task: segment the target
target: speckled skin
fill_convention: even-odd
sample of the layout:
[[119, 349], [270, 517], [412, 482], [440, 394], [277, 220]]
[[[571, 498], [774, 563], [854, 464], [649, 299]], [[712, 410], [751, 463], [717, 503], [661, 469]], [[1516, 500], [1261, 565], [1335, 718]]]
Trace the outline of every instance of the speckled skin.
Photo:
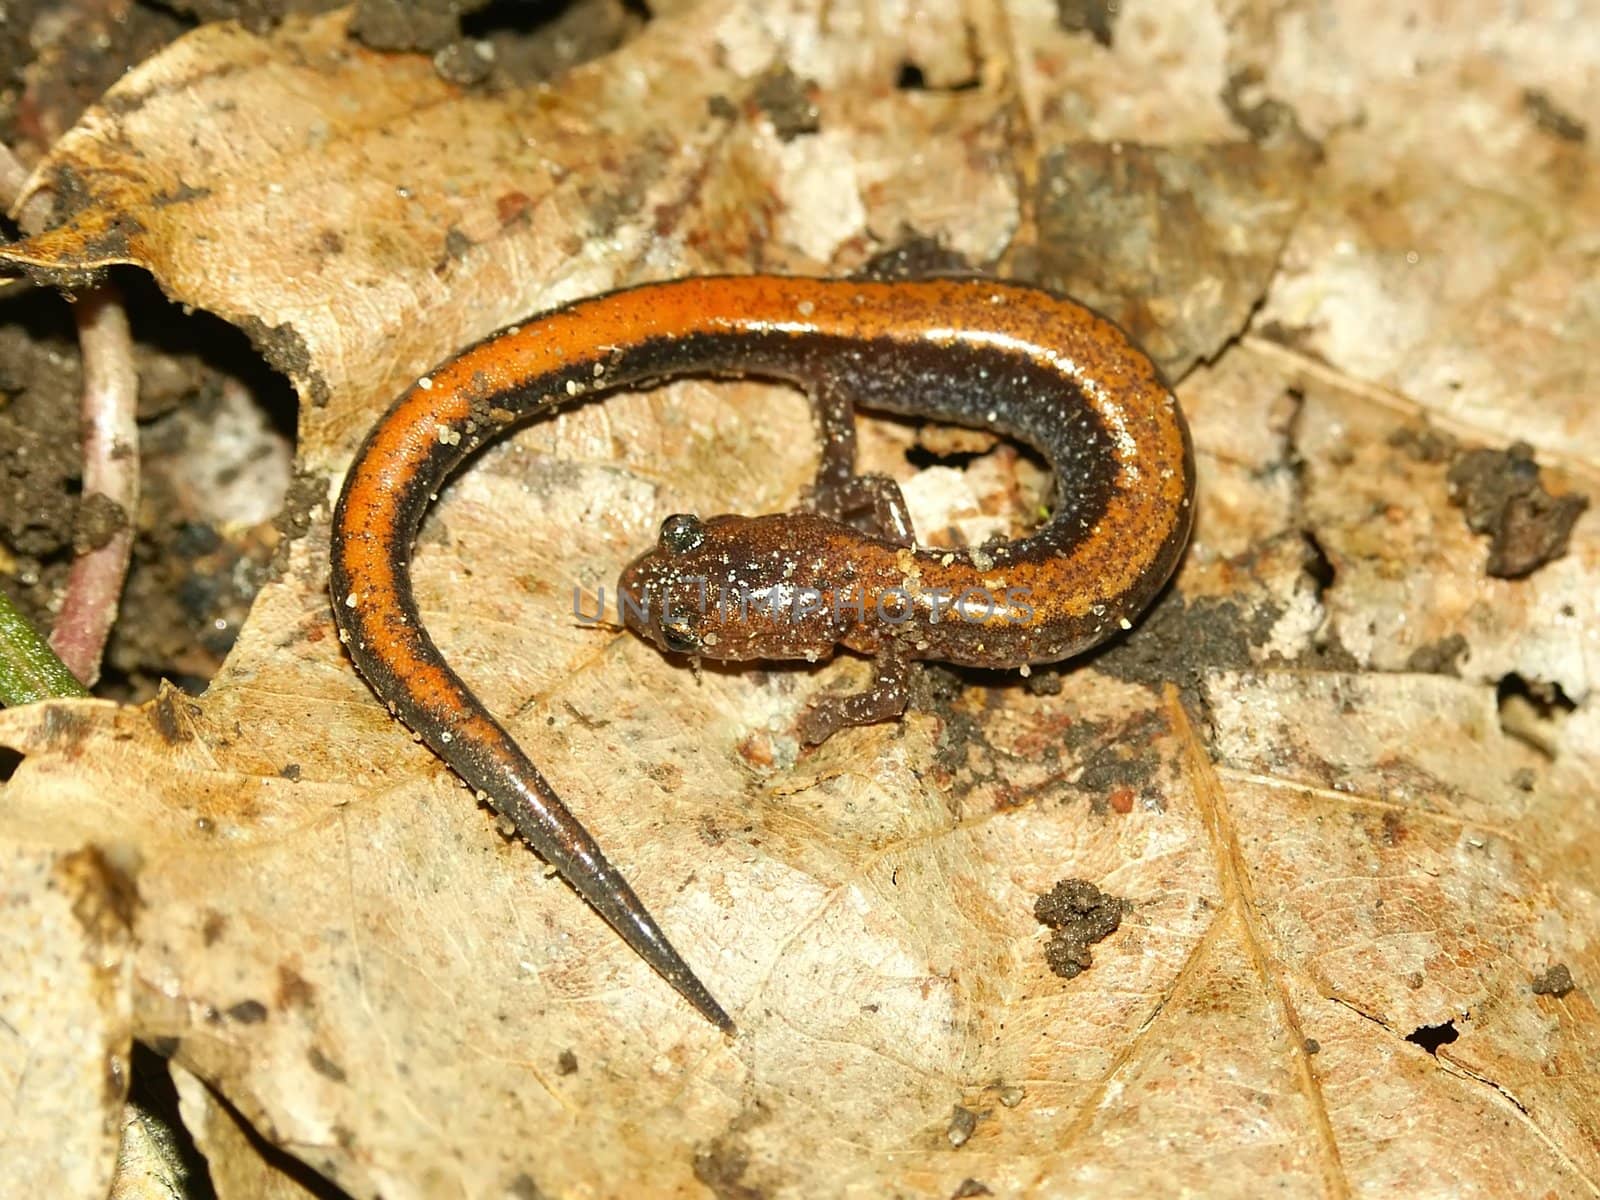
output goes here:
[[[757, 375], [794, 381], [814, 395], [829, 439], [846, 439], [850, 403], [995, 430], [1038, 446], [1056, 470], [1058, 497], [1053, 517], [1031, 537], [978, 549], [938, 551], [910, 547], [819, 514], [849, 507], [849, 454], [826, 453], [810, 513], [669, 523], [659, 545], [626, 569], [621, 585], [639, 604], [628, 623], [664, 647], [722, 658], [820, 658], [839, 644], [880, 656], [884, 686], [864, 696], [839, 698], [809, 713], [801, 732], [814, 742], [844, 724], [880, 719], [904, 707], [904, 662], [912, 657], [994, 667], [1053, 661], [1079, 653], [1128, 623], [1158, 591], [1178, 561], [1192, 520], [1193, 464], [1187, 425], [1154, 366], [1116, 327], [1078, 304], [1031, 288], [976, 278], [884, 283], [748, 276], [686, 279], [610, 293], [544, 314], [473, 346], [413, 386], [371, 431], [347, 474], [334, 517], [330, 584], [341, 638], [375, 691], [611, 923], [623, 938], [709, 1019], [730, 1032], [732, 1021], [681, 959], [625, 881], [507, 733], [448, 666], [421, 625], [408, 577], [412, 540], [429, 502], [451, 470], [484, 441], [557, 405], [669, 377], [693, 374]], [[779, 582], [815, 588], [824, 602], [819, 613], [736, 604]], [[727, 598], [732, 620], [699, 600], [702, 587]], [[953, 616], [950, 600], [973, 588], [965, 615]]]

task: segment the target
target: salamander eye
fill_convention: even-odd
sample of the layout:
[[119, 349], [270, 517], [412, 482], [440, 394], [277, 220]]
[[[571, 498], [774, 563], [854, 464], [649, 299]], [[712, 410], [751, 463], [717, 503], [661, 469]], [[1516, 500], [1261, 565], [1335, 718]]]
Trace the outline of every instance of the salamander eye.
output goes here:
[[675, 616], [662, 622], [660, 628], [663, 643], [668, 650], [680, 653], [698, 653], [701, 649], [701, 642], [687, 617]]
[[659, 537], [660, 548], [670, 555], [686, 553], [695, 549], [705, 541], [705, 529], [699, 518], [691, 514], [675, 514], [666, 518], [661, 525]]

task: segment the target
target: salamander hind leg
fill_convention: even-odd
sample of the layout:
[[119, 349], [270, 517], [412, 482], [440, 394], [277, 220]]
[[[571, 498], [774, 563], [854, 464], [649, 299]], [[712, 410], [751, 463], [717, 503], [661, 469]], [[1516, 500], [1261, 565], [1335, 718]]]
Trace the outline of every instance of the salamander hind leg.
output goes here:
[[871, 724], [900, 716], [905, 710], [909, 696], [910, 663], [890, 640], [874, 659], [876, 674], [873, 685], [865, 691], [849, 694], [832, 694], [821, 697], [802, 715], [798, 724], [800, 736], [806, 744], [815, 745], [825, 741], [843, 727]]

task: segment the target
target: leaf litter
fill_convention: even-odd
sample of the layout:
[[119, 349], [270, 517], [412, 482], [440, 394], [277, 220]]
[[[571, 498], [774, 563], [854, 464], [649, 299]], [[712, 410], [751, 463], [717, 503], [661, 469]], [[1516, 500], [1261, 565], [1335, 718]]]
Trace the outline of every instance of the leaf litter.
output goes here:
[[[49, 1143], [34, 1189], [91, 1195], [113, 1152], [129, 1035], [171, 1056], [191, 1120], [252, 1152], [205, 1111], [218, 1098], [259, 1137], [358, 1195], [597, 1194], [981, 1194], [1595, 1194], [1597, 1163], [1597, 738], [1590, 700], [1597, 548], [1592, 511], [1576, 514], [1564, 552], [1517, 580], [1490, 577], [1485, 543], [1450, 502], [1449, 461], [1414, 450], [1437, 432], [1468, 453], [1527, 441], [1553, 497], [1594, 493], [1594, 322], [1580, 252], [1595, 237], [1593, 152], [1540, 112], [1593, 127], [1598, 47], [1554, 13], [1407, 24], [1386, 6], [1223, 11], [1189, 2], [1065, 30], [1054, 5], [884, 7], [797, 4], [685, 6], [549, 85], [479, 94], [441, 81], [428, 59], [358, 49], [339, 15], [288, 21], [272, 34], [206, 25], [133, 71], [59, 143], [35, 177], [62, 200], [59, 224], [3, 256], [49, 280], [133, 262], [175, 298], [240, 325], [301, 392], [300, 468], [332, 490], [358, 438], [406, 382], [475, 337], [559, 301], [639, 279], [715, 270], [849, 271], [909, 228], [982, 265], [1044, 273], [1158, 339], [1194, 425], [1203, 492], [1194, 546], [1152, 621], [1092, 660], [1018, 679], [949, 675], [903, 723], [850, 732], [802, 755], [792, 725], [812, 692], [864, 679], [864, 663], [689, 674], [635, 641], [573, 618], [573, 587], [593, 595], [671, 511], [774, 511], [795, 502], [814, 462], [806, 405], [782, 388], [689, 382], [570, 411], [492, 448], [448, 489], [424, 531], [413, 573], [433, 633], [589, 825], [741, 1023], [732, 1042], [699, 1021], [373, 701], [339, 651], [326, 608], [326, 505], [315, 500], [210, 691], [133, 707], [65, 702], [0, 713], [0, 739], [21, 754], [0, 808], [9, 920], [44, 940], [6, 984], [7, 1153]], [[1034, 902], [1069, 877], [1121, 899], [1121, 922], [1071, 981], [1051, 974]], [[918, 529], [986, 533], [1030, 465], [1005, 447], [978, 450], [986, 492], [922, 490]], [[1508, 718], [1508, 677], [1560, 689], [1572, 710], [1534, 739]], [[914, 429], [865, 421], [864, 464], [910, 477]], [[767, 103], [778, 70], [815, 116], [779, 126]], [[1194, 205], [1155, 225], [1137, 202], [1178, 180]], [[1062, 239], [1128, 227], [1104, 259]], [[64, 922], [63, 872], [83, 898]]]

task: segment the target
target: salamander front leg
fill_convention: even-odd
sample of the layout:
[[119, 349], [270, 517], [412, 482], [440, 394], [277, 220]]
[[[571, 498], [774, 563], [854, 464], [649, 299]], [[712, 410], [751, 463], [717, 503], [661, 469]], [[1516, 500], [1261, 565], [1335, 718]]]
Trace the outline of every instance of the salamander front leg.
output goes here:
[[865, 691], [852, 694], [830, 694], [817, 699], [799, 720], [799, 733], [806, 744], [820, 744], [843, 727], [869, 724], [897, 717], [904, 712], [909, 698], [910, 664], [893, 639], [888, 639], [874, 659], [876, 674], [873, 685]]
[[843, 522], [851, 514], [871, 514], [864, 522], [869, 531], [897, 546], [908, 547], [914, 545], [914, 532], [904, 497], [897, 483], [885, 474], [855, 475], [824, 497], [814, 493], [813, 502], [819, 514]]
[[897, 482], [883, 474], [858, 475], [855, 471], [856, 445], [855, 406], [846, 386], [834, 380], [820, 383], [811, 394], [822, 448], [821, 460], [809, 497], [810, 507], [821, 516], [845, 523], [850, 517], [869, 514], [862, 524], [871, 532], [896, 545], [909, 547], [914, 544], [914, 532], [905, 501]]

